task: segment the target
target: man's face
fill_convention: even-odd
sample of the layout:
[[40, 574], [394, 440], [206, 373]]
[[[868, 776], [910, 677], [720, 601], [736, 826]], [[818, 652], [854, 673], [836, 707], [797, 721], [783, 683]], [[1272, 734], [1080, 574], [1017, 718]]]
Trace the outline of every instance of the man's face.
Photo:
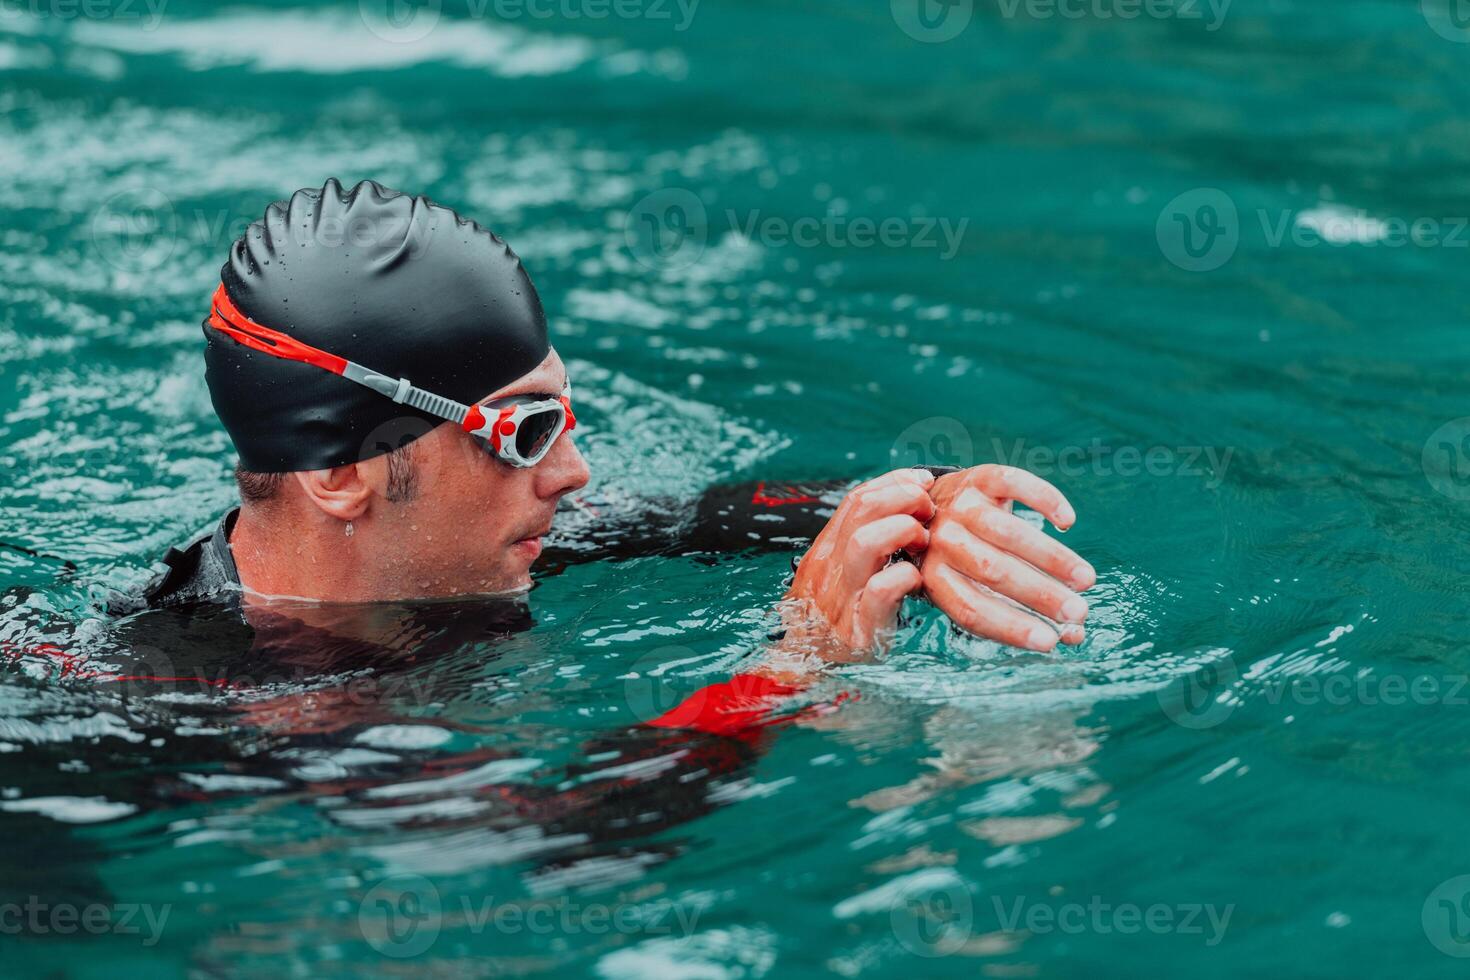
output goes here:
[[[508, 592], [530, 586], [529, 568], [541, 553], [543, 536], [550, 530], [558, 499], [587, 485], [590, 470], [568, 432], [561, 435], [543, 460], [530, 468], [516, 468], [493, 457], [458, 426], [447, 422], [410, 443], [416, 485], [406, 499], [388, 500], [386, 457], [374, 471], [373, 517], [384, 533], [376, 536], [384, 552], [372, 566], [380, 577], [377, 594], [403, 598]], [[560, 396], [567, 381], [566, 368], [554, 350], [536, 369], [484, 398], [481, 402], [517, 395]]]

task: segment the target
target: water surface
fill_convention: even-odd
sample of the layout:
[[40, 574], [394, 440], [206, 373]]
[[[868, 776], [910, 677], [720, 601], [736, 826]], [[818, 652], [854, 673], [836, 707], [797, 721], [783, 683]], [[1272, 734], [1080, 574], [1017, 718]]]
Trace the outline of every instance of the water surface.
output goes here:
[[[30, 928], [4, 942], [7, 975], [1031, 976], [1453, 974], [1470, 932], [1461, 809], [1470, 797], [1470, 658], [1463, 649], [1467, 524], [1466, 404], [1464, 268], [1470, 209], [1469, 46], [1431, 2], [1243, 0], [1196, 17], [1036, 16], [984, 1], [954, 38], [937, 43], [886, 4], [702, 2], [690, 18], [507, 17], [449, 2], [427, 35], [354, 4], [228, 6], [171, 0], [159, 18], [0, 11], [0, 541], [7, 664], [0, 685], [0, 899], [69, 907], [141, 905], [166, 919], [158, 931], [69, 936]], [[1081, 515], [1066, 541], [1100, 570], [1087, 642], [1044, 658], [957, 637], [917, 605], [888, 658], [834, 669], [748, 737], [653, 732], [639, 723], [759, 659], [788, 558], [650, 559], [575, 567], [540, 582], [525, 611], [387, 610], [370, 623], [389, 657], [302, 644], [287, 626], [254, 652], [226, 619], [117, 626], [97, 614], [99, 592], [142, 582], [152, 559], [213, 521], [232, 502], [231, 451], [203, 386], [200, 321], [230, 240], [270, 202], [328, 177], [377, 179], [460, 208], [507, 237], [532, 270], [579, 391], [579, 435], [601, 489], [691, 496], [722, 480], [869, 476], [922, 453], [948, 462], [1019, 461], [1059, 483]], [[116, 681], [125, 653], [230, 685]], [[857, 219], [898, 221], [895, 240], [863, 243]]]

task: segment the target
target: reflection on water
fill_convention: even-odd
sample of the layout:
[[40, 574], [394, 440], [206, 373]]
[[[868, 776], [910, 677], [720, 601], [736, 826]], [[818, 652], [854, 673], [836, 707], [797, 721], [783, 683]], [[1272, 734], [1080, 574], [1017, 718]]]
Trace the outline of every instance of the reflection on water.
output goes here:
[[[1463, 509], [1456, 421], [1464, 417], [1462, 253], [1449, 244], [1388, 246], [1394, 221], [1451, 229], [1469, 205], [1463, 51], [1414, 4], [1234, 2], [1214, 27], [1182, 17], [1048, 17], [981, 4], [951, 41], [919, 42], [887, 6], [698, 4], [691, 18], [528, 18], [448, 2], [421, 38], [366, 4], [216, 6], [172, 0], [156, 20], [0, 9], [0, 843], [0, 900], [153, 913], [157, 932], [26, 930], [4, 953], [15, 975], [441, 974], [1070, 976], [1077, 975], [1449, 972], [1456, 946], [1464, 791]], [[601, 494], [689, 499], [713, 482], [869, 475], [916, 451], [963, 463], [1006, 457], [1058, 481], [1081, 515], [1067, 542], [1100, 569], [1087, 643], [1043, 659], [961, 637], [916, 603], [890, 657], [771, 680], [766, 640], [788, 557], [644, 558], [549, 569], [525, 603], [239, 612], [201, 608], [107, 620], [99, 603], [231, 506], [231, 452], [202, 385], [200, 319], [230, 240], [271, 201], [332, 176], [418, 190], [478, 217], [513, 243], [536, 279], [580, 395], [578, 434]], [[1204, 192], [1234, 207], [1233, 252], [1199, 272], [1169, 254], [1170, 204]], [[924, 227], [961, 229], [952, 250], [918, 245]], [[863, 245], [860, 219], [904, 234]], [[1128, 465], [1159, 447], [1168, 466]]]

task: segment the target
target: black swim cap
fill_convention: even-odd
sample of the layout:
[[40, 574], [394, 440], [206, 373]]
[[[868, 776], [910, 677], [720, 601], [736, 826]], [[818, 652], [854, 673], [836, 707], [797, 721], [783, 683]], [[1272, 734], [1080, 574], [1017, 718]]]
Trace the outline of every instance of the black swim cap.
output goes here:
[[[317, 348], [469, 405], [537, 367], [550, 350], [545, 317], [538, 295], [518, 257], [499, 237], [448, 208], [364, 181], [348, 192], [333, 178], [321, 188], [298, 190], [289, 201], [277, 202], [236, 241], [221, 274], [223, 286], [235, 306], [251, 320]], [[322, 469], [379, 456], [444, 422], [320, 368], [254, 351], [206, 324], [206, 378], [214, 406], [246, 470], [264, 473]], [[380, 438], [391, 422], [392, 438]]]

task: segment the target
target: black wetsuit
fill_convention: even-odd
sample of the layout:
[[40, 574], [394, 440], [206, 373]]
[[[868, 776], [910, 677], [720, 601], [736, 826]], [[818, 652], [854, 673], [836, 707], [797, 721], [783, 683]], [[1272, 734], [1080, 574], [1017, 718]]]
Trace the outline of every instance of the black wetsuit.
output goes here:
[[[658, 501], [581, 500], [562, 504], [536, 574], [553, 574], [571, 564], [657, 555], [714, 556], [756, 551], [795, 551], [805, 547], [830, 517], [849, 484], [828, 482], [796, 484], [765, 482], [715, 486], [704, 493], [693, 507]], [[139, 594], [112, 596], [111, 611], [118, 614], [227, 597], [241, 585], [228, 543], [239, 509], [228, 512], [210, 532], [181, 549], [170, 549], [162, 560], [164, 571]]]
[[[417, 706], [460, 699], [499, 647], [536, 625], [525, 597], [353, 606], [373, 620], [384, 640], [368, 642], [255, 607], [247, 622], [228, 541], [238, 510], [231, 510], [208, 535], [166, 555], [164, 571], [141, 594], [115, 598], [112, 625], [83, 642], [56, 628], [12, 618], [0, 634], [0, 671], [52, 666], [50, 681], [88, 702], [127, 704], [131, 736], [82, 750], [72, 742], [34, 744], [0, 759], [0, 780], [30, 796], [101, 796], [148, 810], [187, 806], [222, 794], [204, 791], [177, 773], [214, 772], [272, 780], [281, 796], [340, 797], [353, 809], [377, 806], [371, 787], [398, 783], [404, 790], [386, 800], [400, 805], [417, 799], [410, 785], [435, 779], [476, 769], [496, 757], [493, 751], [408, 750], [340, 777], [300, 775], [300, 754], [352, 747], [365, 730], [417, 722]], [[572, 835], [583, 841], [537, 859], [541, 869], [618, 851], [635, 837], [644, 856], [661, 861], [682, 849], [679, 837], [648, 841], [714, 808], [711, 788], [739, 776], [760, 756], [770, 722], [758, 699], [792, 692], [763, 678], [738, 675], [715, 683], [667, 714], [596, 735], [558, 775], [531, 785], [486, 785], [479, 794], [493, 809], [458, 823], [491, 827], [537, 825], [550, 835]], [[798, 551], [823, 525], [848, 484], [794, 485], [759, 483], [713, 488], [692, 505], [584, 502], [561, 513], [536, 574], [545, 577], [572, 563], [663, 554], [711, 560], [740, 551]], [[644, 759], [669, 760], [646, 774], [603, 778], [598, 771]], [[33, 840], [70, 837], [41, 817], [22, 817]], [[191, 730], [217, 729], [219, 734], [180, 735], [177, 704], [185, 704]], [[86, 757], [87, 776], [65, 771], [73, 759]]]
[[[352, 639], [353, 630], [323, 629], [255, 606], [247, 620], [228, 542], [237, 511], [230, 511], [211, 533], [165, 556], [165, 571], [142, 593], [115, 602], [116, 617], [105, 632], [80, 639], [11, 607], [0, 620], [0, 670], [29, 674], [50, 667], [44, 685], [65, 689], [82, 716], [97, 712], [129, 718], [126, 738], [102, 738], [93, 746], [38, 740], [20, 752], [0, 755], [0, 782], [30, 797], [100, 797], [145, 811], [187, 807], [233, 794], [316, 800], [326, 816], [435, 800], [448, 776], [467, 780], [501, 753], [490, 747], [448, 752], [432, 747], [403, 749], [335, 775], [303, 771], [302, 758], [354, 750], [364, 732], [421, 723], [423, 706], [456, 702], [486, 685], [485, 665], [536, 624], [525, 598], [355, 605], [343, 614], [373, 616], [375, 641]], [[453, 791], [487, 804], [470, 816], [412, 817], [416, 830], [538, 827], [550, 838], [580, 841], [538, 855], [527, 872], [536, 874], [577, 861], [636, 851], [646, 861], [671, 859], [686, 846], [677, 828], [720, 805], [718, 788], [747, 774], [778, 726], [822, 705], [791, 699], [797, 690], [758, 674], [736, 673], [639, 722], [609, 729], [584, 742], [573, 758], [528, 782], [477, 784]], [[712, 488], [693, 505], [583, 502], [560, 513], [536, 576], [552, 575], [571, 563], [662, 555], [713, 561], [736, 552], [800, 551], [822, 527], [850, 483], [786, 484], [768, 482]], [[14, 814], [28, 849], [45, 840], [57, 848], [79, 848], [69, 831], [38, 815]], [[51, 879], [44, 889], [31, 880], [24, 887], [50, 895], [105, 895], [100, 881]], [[239, 777], [240, 790], [201, 787], [199, 773]]]

